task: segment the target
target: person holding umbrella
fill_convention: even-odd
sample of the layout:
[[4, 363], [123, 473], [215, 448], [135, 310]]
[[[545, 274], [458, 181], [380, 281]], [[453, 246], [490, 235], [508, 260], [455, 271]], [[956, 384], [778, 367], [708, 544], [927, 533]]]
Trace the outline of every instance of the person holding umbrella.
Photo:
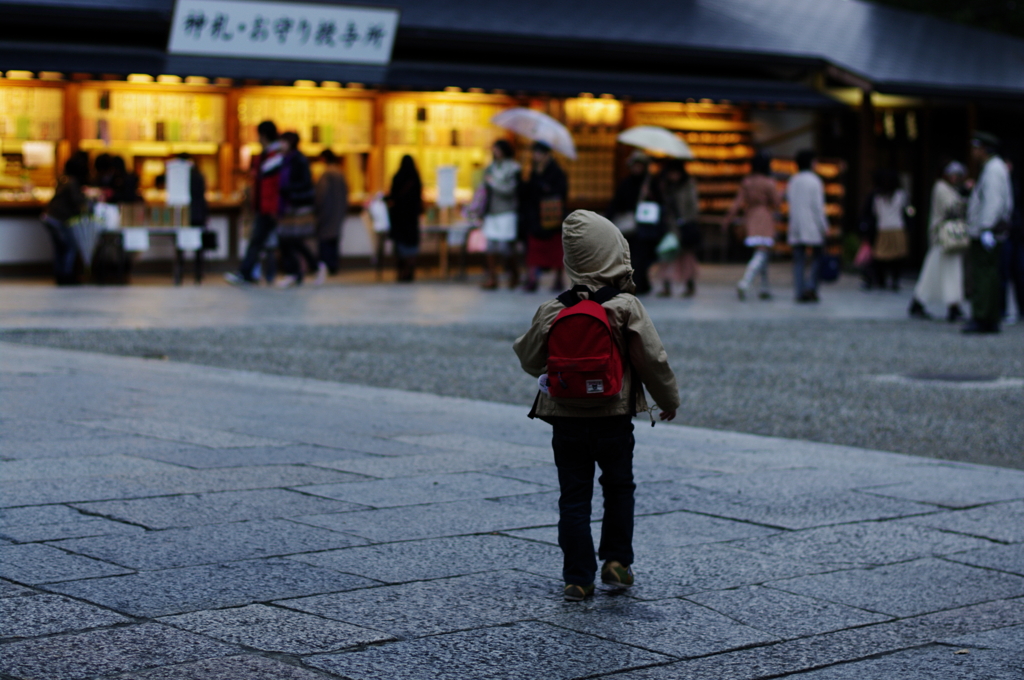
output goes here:
[[542, 270], [552, 270], [556, 272], [553, 291], [561, 293], [563, 282], [563, 252], [561, 240], [561, 231], [568, 191], [568, 177], [553, 157], [551, 147], [543, 141], [536, 141], [532, 147], [532, 166], [529, 178], [523, 185], [520, 205], [521, 217], [527, 236], [526, 262], [528, 271], [525, 289], [529, 293], [537, 289], [539, 276]]

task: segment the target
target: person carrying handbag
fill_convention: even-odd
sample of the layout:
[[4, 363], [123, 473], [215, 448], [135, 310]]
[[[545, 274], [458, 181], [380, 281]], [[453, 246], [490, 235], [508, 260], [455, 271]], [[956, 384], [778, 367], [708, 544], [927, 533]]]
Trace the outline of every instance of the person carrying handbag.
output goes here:
[[662, 204], [659, 183], [654, 180], [650, 172], [650, 158], [641, 151], [635, 151], [629, 157], [627, 163], [630, 172], [619, 185], [606, 214], [625, 237], [630, 248], [637, 295], [643, 295], [652, 291], [648, 271], [657, 259], [657, 247], [664, 233], [660, 212]]
[[671, 159], [665, 165], [662, 172], [661, 192], [663, 196], [662, 224], [667, 234], [674, 236], [678, 244], [678, 249], [673, 257], [662, 262], [657, 266], [656, 277], [661, 280], [662, 289], [656, 294], [660, 297], [671, 297], [673, 283], [685, 283], [684, 297], [692, 297], [695, 293], [699, 269], [696, 251], [702, 242], [699, 221], [699, 199], [696, 181], [688, 173], [683, 162], [677, 159]]
[[966, 226], [964, 220], [966, 201], [961, 192], [966, 175], [966, 169], [961, 163], [953, 161], [946, 166], [941, 177], [937, 180], [932, 192], [928, 230], [929, 248], [916, 285], [908, 313], [913, 318], [928, 319], [927, 304], [944, 305], [947, 310], [947, 320], [954, 323], [963, 316], [962, 309], [964, 285], [964, 267], [963, 256], [970, 239], [958, 246], [944, 238], [944, 232], [955, 231], [957, 226], [950, 223], [958, 222], [966, 237]]
[[521, 217], [527, 236], [526, 264], [528, 271], [524, 288], [528, 293], [537, 290], [540, 273], [544, 270], [555, 270], [555, 278], [552, 290], [560, 293], [563, 289], [563, 251], [561, 239], [562, 221], [566, 215], [565, 208], [567, 202], [568, 186], [567, 176], [552, 155], [550, 146], [542, 142], [534, 142], [532, 149], [532, 166], [529, 178], [522, 186], [523, 190], [520, 201]]

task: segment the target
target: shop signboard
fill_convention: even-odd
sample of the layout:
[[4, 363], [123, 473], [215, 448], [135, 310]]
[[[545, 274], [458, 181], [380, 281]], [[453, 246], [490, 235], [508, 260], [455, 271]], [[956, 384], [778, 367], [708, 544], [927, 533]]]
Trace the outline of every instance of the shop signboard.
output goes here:
[[259, 2], [232, 0], [176, 0], [168, 46], [169, 54], [349, 63], [384, 65], [389, 63], [399, 18], [398, 10], [335, 5], [282, 2]]

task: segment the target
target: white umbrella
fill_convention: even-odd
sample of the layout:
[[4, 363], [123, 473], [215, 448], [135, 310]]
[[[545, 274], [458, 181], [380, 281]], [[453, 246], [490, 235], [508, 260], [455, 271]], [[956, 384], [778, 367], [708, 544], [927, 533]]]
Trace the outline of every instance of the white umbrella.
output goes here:
[[681, 159], [693, 159], [695, 156], [685, 141], [672, 132], [661, 126], [634, 126], [619, 134], [617, 140], [624, 144], [641, 148], [654, 153]]
[[575, 147], [571, 134], [563, 125], [553, 118], [541, 112], [526, 108], [519, 107], [506, 110], [492, 117], [492, 123], [529, 139], [542, 142], [569, 158], [575, 160], [577, 156]]

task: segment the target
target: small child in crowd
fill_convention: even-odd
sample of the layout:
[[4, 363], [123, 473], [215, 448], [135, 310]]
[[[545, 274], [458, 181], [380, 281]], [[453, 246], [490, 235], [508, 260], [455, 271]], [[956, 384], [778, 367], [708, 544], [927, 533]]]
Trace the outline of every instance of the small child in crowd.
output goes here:
[[[634, 442], [632, 418], [640, 411], [649, 411], [643, 389], [645, 385], [660, 409], [661, 420], [673, 420], [680, 403], [676, 380], [659, 336], [642, 303], [635, 297], [629, 248], [618, 227], [594, 212], [578, 210], [566, 217], [563, 226], [564, 265], [574, 288], [539, 308], [527, 333], [515, 341], [514, 348], [526, 373], [539, 378], [541, 389], [530, 415], [553, 425], [552, 443], [560, 487], [558, 536], [563, 555], [564, 600], [578, 602], [593, 594], [597, 565], [590, 527], [595, 463], [600, 467], [604, 501], [604, 514], [598, 556], [604, 561], [600, 579], [614, 589], [628, 588], [634, 584], [632, 543], [635, 487], [632, 470]], [[592, 357], [599, 354], [601, 324], [611, 336], [611, 363], [619, 362], [618, 370], [597, 374]], [[581, 304], [589, 310], [578, 313], [573, 322], [593, 325], [561, 326], [567, 313], [584, 299], [601, 305]], [[586, 349], [580, 352], [583, 361], [565, 359], [575, 341]], [[563, 328], [597, 330], [576, 331], [580, 337], [566, 336]]]

